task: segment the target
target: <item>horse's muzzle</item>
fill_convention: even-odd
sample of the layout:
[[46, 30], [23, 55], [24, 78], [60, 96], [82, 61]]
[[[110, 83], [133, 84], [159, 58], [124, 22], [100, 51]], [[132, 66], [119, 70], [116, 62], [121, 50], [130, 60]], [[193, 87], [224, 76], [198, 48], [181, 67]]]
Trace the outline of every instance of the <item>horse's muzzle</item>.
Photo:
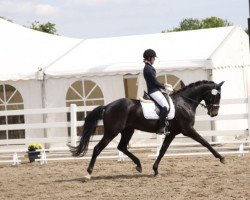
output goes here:
[[220, 106], [216, 104], [212, 104], [214, 105], [209, 106], [208, 111], [208, 115], [211, 115], [209, 116], [214, 117], [218, 115], [219, 108]]

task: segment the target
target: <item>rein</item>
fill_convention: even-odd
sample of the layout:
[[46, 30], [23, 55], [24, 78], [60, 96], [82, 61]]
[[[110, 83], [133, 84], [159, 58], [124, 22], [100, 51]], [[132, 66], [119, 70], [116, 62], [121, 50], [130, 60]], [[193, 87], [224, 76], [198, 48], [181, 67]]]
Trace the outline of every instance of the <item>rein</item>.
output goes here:
[[208, 106], [195, 100], [190, 98], [183, 95], [179, 95], [181, 96], [196, 103], [200, 105], [205, 108], [208, 108]]

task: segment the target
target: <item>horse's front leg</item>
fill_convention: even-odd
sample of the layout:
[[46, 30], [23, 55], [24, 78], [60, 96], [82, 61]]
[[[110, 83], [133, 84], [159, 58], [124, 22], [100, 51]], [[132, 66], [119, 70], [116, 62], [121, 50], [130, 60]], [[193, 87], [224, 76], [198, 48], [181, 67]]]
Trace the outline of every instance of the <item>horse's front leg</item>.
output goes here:
[[187, 136], [193, 139], [205, 147], [217, 158], [219, 158], [221, 163], [225, 164], [225, 158], [218, 153], [202, 136], [198, 134], [198, 132], [193, 128], [190, 129], [185, 131], [186, 132], [182, 134], [186, 136]]
[[170, 133], [171, 134], [167, 135], [166, 136], [163, 143], [158, 156], [153, 166], [154, 173], [155, 177], [158, 173], [158, 166], [162, 158], [166, 152], [166, 151], [171, 143], [175, 137], [175, 135]]

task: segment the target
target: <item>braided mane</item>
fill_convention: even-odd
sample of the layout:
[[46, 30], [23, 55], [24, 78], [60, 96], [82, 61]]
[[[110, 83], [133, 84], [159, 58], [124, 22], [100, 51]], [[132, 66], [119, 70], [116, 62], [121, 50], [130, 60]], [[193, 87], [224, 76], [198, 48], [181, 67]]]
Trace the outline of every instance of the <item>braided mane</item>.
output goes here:
[[184, 87], [179, 90], [176, 91], [172, 94], [176, 94], [185, 90], [189, 88], [192, 88], [200, 85], [207, 84], [216, 84], [212, 81], [202, 80], [203, 81], [198, 81], [190, 84]]

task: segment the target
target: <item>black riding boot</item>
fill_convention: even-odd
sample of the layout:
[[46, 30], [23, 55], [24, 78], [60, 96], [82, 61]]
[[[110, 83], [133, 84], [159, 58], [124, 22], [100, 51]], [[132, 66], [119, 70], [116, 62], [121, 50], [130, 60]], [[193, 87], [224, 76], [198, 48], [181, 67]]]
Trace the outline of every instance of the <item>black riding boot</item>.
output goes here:
[[165, 128], [166, 124], [165, 123], [167, 115], [167, 107], [163, 107], [160, 113], [159, 120], [159, 131], [158, 129], [157, 134], [164, 134], [165, 132]]

